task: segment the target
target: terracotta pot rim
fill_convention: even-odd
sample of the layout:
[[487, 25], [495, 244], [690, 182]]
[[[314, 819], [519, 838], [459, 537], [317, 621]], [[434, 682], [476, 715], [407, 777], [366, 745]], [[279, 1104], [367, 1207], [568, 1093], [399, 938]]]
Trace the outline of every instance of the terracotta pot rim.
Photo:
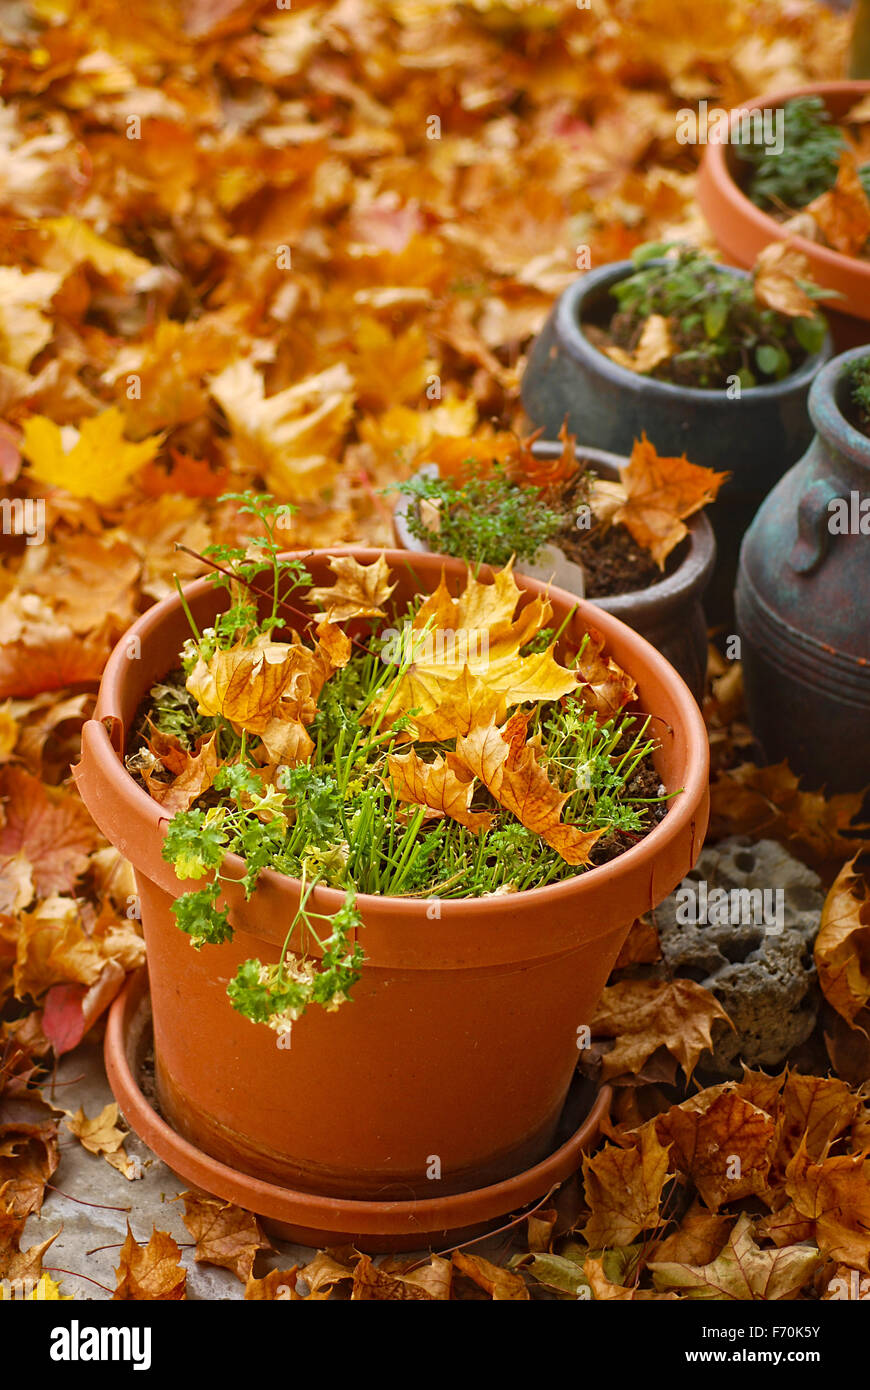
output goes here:
[[[616, 630], [636, 652], [655, 681], [669, 689], [682, 714], [682, 734], [685, 741], [687, 775], [682, 789], [663, 819], [638, 843], [604, 864], [567, 879], [511, 895], [511, 901], [537, 907], [570, 896], [581, 906], [583, 898], [619, 881], [627, 870], [648, 862], [652, 871], [659, 850], [688, 830], [694, 839], [694, 824], [707, 799], [709, 748], [704, 721], [690, 689], [666, 659], [645, 639], [610, 613], [555, 587], [520, 574], [520, 588], [533, 596], [547, 592], [558, 596], [607, 639]], [[133, 638], [145, 639], [169, 617], [181, 611], [181, 597], [175, 593], [153, 605], [123, 635], [112, 651], [105, 666], [93, 718], [85, 726], [101, 776], [118, 799], [136, 807], [161, 837], [169, 817], [128, 772], [123, 763], [125, 735], [120, 713], [124, 677], [130, 666], [128, 648]], [[382, 554], [391, 568], [405, 565], [413, 575], [413, 553], [380, 547], [343, 545], [321, 550], [286, 552], [303, 560], [352, 554], [362, 563], [372, 563]], [[426, 899], [359, 893], [355, 897], [362, 916], [375, 910], [379, 916], [402, 917], [426, 911]], [[471, 911], [480, 921], [503, 914], [504, 896], [440, 899], [441, 918]], [[345, 901], [345, 890], [319, 885], [312, 893], [312, 903], [334, 913]], [[261, 871], [260, 882], [284, 891], [299, 892], [300, 880], [268, 868]], [[205, 577], [183, 587], [186, 602], [214, 589]], [[232, 852], [223, 861], [232, 876], [242, 878], [245, 861]], [[465, 571], [464, 563], [446, 556], [441, 569], [456, 575]], [[105, 724], [112, 723], [115, 742]]]
[[838, 387], [843, 376], [845, 367], [853, 361], [863, 358], [870, 359], [870, 344], [851, 349], [837, 356], [821, 369], [812, 386], [808, 400], [808, 410], [816, 430], [831, 442], [834, 447], [861, 466], [870, 467], [870, 439], [851, 424], [841, 411], [838, 401]]
[[[716, 190], [717, 196], [757, 230], [763, 233], [766, 241], [787, 240], [806, 255], [837, 274], [870, 280], [870, 263], [841, 253], [796, 234], [784, 231], [783, 226], [751, 201], [733, 178], [727, 152], [733, 147], [722, 144], [710, 144], [705, 147], [701, 168]], [[807, 95], [832, 96], [852, 92], [857, 96], [870, 91], [870, 79], [842, 79], [825, 82], [810, 83], [779, 91], [764, 93], [745, 102], [729, 112], [729, 126], [741, 111], [780, 105], [794, 98]], [[828, 307], [849, 313], [849, 307], [840, 300], [832, 300]]]
[[280, 1186], [233, 1169], [182, 1137], [159, 1115], [144, 1094], [129, 1061], [127, 1041], [133, 1015], [148, 989], [147, 965], [133, 972], [110, 1007], [103, 1053], [111, 1087], [125, 1119], [148, 1146], [181, 1177], [205, 1185], [209, 1191], [274, 1220], [322, 1229], [323, 1233], [357, 1231], [363, 1235], [387, 1237], [418, 1233], [423, 1244], [427, 1235], [489, 1221], [534, 1201], [576, 1171], [582, 1152], [593, 1143], [610, 1108], [613, 1088], [605, 1084], [599, 1088], [595, 1102], [571, 1137], [540, 1162], [502, 1182], [456, 1194], [420, 1200], [379, 1201], [325, 1197]]
[[[628, 614], [638, 619], [653, 619], [663, 616], [663, 611], [685, 601], [693, 591], [701, 593], [709, 581], [716, 560], [716, 545], [712, 527], [707, 516], [699, 510], [686, 520], [688, 547], [677, 569], [654, 584], [644, 586], [622, 595], [607, 595], [585, 600], [624, 620]], [[575, 448], [576, 457], [618, 473], [628, 465], [629, 457], [578, 443]], [[402, 529], [400, 539], [407, 550], [419, 554], [440, 554], [429, 549], [424, 542], [411, 535], [404, 520], [409, 505], [407, 499], [399, 499], [394, 508], [394, 524]], [[532, 447], [533, 456], [543, 459], [560, 458], [563, 446], [559, 441], [539, 440]], [[481, 572], [491, 572], [493, 567], [480, 565]], [[518, 565], [517, 573], [523, 573], [522, 565]]]
[[[584, 303], [591, 295], [603, 292], [638, 269], [631, 260], [623, 260], [606, 264], [588, 272], [565, 290], [556, 303], [554, 329], [560, 347], [567, 355], [607, 380], [616, 388], [632, 389], [672, 402], [685, 398], [714, 407], [731, 406], [723, 388], [685, 387], [635, 373], [613, 361], [590, 342], [582, 329], [582, 311]], [[741, 401], [764, 405], [810, 383], [831, 349], [830, 335], [827, 330], [821, 347], [780, 381], [749, 387], [741, 391]], [[748, 270], [715, 262], [718, 273], [748, 279]], [[655, 257], [649, 264], [657, 263]]]

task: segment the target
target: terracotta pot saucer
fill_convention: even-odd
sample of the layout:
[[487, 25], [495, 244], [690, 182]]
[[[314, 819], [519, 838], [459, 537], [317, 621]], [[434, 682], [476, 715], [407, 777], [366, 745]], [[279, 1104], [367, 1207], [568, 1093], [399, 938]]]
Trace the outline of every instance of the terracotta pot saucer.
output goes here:
[[537, 1202], [577, 1170], [582, 1154], [594, 1146], [611, 1103], [612, 1087], [604, 1086], [597, 1091], [578, 1076], [571, 1086], [560, 1127], [559, 1145], [542, 1161], [505, 1181], [459, 1194], [416, 1201], [364, 1201], [322, 1197], [266, 1182], [219, 1162], [183, 1138], [165, 1122], [141, 1088], [141, 1069], [153, 1035], [147, 967], [133, 973], [111, 1007], [105, 1041], [105, 1059], [109, 1081], [124, 1118], [137, 1134], [178, 1176], [225, 1200], [232, 1201], [263, 1218], [266, 1229], [278, 1238], [318, 1248], [352, 1243], [369, 1253], [449, 1247], [493, 1230], [508, 1217]]

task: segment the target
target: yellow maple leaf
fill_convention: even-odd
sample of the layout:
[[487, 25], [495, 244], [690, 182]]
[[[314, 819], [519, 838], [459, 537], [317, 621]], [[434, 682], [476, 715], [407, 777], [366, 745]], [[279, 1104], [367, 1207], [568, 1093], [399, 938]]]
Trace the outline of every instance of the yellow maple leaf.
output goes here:
[[390, 722], [413, 709], [417, 712], [408, 727], [408, 733], [420, 740], [442, 739], [470, 731], [469, 713], [475, 715], [475, 722], [501, 719], [508, 707], [529, 701], [552, 700], [578, 689], [578, 675], [556, 662], [554, 642], [546, 650], [524, 656], [518, 653], [552, 617], [552, 608], [547, 598], [535, 597], [514, 616], [522, 594], [509, 564], [495, 575], [492, 584], [479, 581], [469, 573], [465, 589], [457, 598], [452, 598], [443, 576], [439, 585], [419, 609], [410, 628], [402, 634], [400, 658], [407, 667], [397, 684], [389, 688], [378, 707]]
[[346, 368], [341, 363], [267, 398], [262, 377], [250, 361], [241, 359], [227, 367], [211, 382], [211, 394], [225, 412], [242, 463], [263, 476], [269, 489], [281, 498], [296, 501], [313, 499], [332, 480], [343, 435], [354, 404], [353, 382]]
[[43, 270], [26, 273], [13, 266], [0, 266], [0, 360], [19, 371], [26, 371], [34, 357], [49, 342], [52, 332], [51, 322], [47, 314], [51, 300], [60, 287], [62, 279], [60, 275]]
[[62, 429], [45, 416], [31, 416], [25, 423], [21, 451], [30, 463], [30, 479], [49, 486], [63, 488], [74, 496], [91, 499], [99, 504], [109, 505], [124, 495], [134, 474], [155, 456], [162, 442], [162, 436], [152, 436], [135, 444], [124, 438], [124, 416], [117, 407], [110, 407], [98, 415], [84, 420], [73, 442], [67, 445], [69, 427]]
[[104, 278], [116, 278], [127, 283], [154, 269], [149, 261], [99, 235], [92, 227], [74, 216], [66, 215], [55, 218], [44, 219], [40, 224], [40, 231], [50, 234], [54, 243], [47, 255], [45, 264], [64, 273], [84, 263], [88, 264]]

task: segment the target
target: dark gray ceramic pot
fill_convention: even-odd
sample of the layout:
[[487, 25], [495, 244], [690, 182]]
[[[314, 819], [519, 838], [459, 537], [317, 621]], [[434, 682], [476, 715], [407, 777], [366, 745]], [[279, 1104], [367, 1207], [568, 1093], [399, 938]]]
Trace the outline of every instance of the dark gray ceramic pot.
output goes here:
[[839, 355], [820, 372], [810, 392], [809, 409], [817, 434], [803, 459], [788, 472], [762, 505], [743, 543], [736, 597], [738, 631], [741, 636], [747, 706], [752, 728], [770, 762], [785, 758], [810, 788], [825, 786], [831, 791], [859, 791], [870, 785], [870, 440], [851, 425], [843, 412], [849, 395], [843, 369], [853, 360], [870, 356], [870, 345]]
[[[702, 598], [715, 564], [716, 544], [710, 523], [703, 514], [698, 513], [687, 520], [688, 533], [681, 562], [672, 573], [655, 584], [624, 595], [589, 600], [621, 620], [643, 636], [664, 655], [681, 675], [700, 704], [704, 692], [707, 656], [707, 634]], [[605, 451], [577, 447], [577, 458], [587, 461], [601, 478], [617, 482], [628, 459]], [[428, 554], [428, 546], [411, 533], [407, 519], [411, 499], [402, 498], [395, 507], [393, 522], [397, 542], [402, 548]], [[560, 443], [540, 441], [532, 447], [535, 456], [544, 459], [557, 459], [563, 450]], [[557, 583], [570, 592], [577, 592], [561, 574]]]
[[[522, 404], [535, 427], [543, 427], [547, 439], [556, 439], [566, 416], [570, 431], [591, 444], [626, 456], [644, 431], [662, 456], [686, 454], [693, 463], [731, 473], [710, 513], [719, 555], [705, 605], [711, 623], [731, 625], [733, 621], [733, 590], [741, 539], [765, 495], [804, 452], [813, 436], [805, 402], [816, 371], [831, 355], [830, 340], [784, 381], [743, 390], [739, 399], [730, 399], [725, 390], [689, 389], [636, 374], [612, 362], [588, 340], [581, 324], [600, 315], [603, 321], [617, 307], [609, 292], [612, 286], [635, 271], [634, 263], [625, 260], [593, 270], [569, 287], [560, 297], [533, 346], [522, 382]], [[745, 277], [747, 272], [722, 265], [720, 273]]]

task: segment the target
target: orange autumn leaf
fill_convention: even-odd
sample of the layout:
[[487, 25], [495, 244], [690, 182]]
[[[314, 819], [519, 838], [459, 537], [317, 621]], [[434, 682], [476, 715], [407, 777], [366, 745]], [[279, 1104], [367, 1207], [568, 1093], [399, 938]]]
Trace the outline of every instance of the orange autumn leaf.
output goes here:
[[753, 286], [755, 299], [761, 306], [790, 317], [813, 317], [817, 311], [813, 301], [799, 282], [811, 280], [810, 266], [806, 256], [786, 241], [773, 241], [761, 250], [753, 269]]
[[530, 1297], [528, 1290], [521, 1276], [494, 1264], [479, 1256], [457, 1249], [452, 1255], [453, 1267], [491, 1295], [493, 1301], [528, 1301]]
[[150, 463], [143, 469], [140, 480], [144, 493], [155, 498], [167, 494], [180, 494], [193, 498], [216, 498], [228, 490], [231, 478], [226, 467], [213, 467], [209, 459], [196, 457], [171, 447], [169, 451], [173, 466], [167, 471], [155, 462]]
[[578, 654], [575, 667], [579, 677], [578, 697], [604, 719], [613, 718], [633, 699], [636, 691], [636, 682], [609, 657], [604, 654], [604, 638], [594, 629], [589, 628], [587, 637]]
[[655, 367], [668, 360], [677, 352], [677, 345], [671, 337], [669, 319], [659, 314], [651, 314], [645, 321], [636, 348], [630, 352], [618, 346], [610, 345], [604, 349], [607, 356], [619, 365], [637, 374], [647, 374], [653, 371]]
[[230, 1269], [245, 1285], [250, 1280], [254, 1261], [258, 1252], [272, 1249], [271, 1244], [265, 1236], [255, 1215], [231, 1203], [218, 1200], [198, 1191], [187, 1191], [181, 1194], [185, 1207], [183, 1221], [196, 1243], [194, 1255], [196, 1261]]
[[385, 617], [384, 606], [397, 585], [390, 582], [390, 571], [385, 557], [382, 553], [373, 564], [363, 565], [352, 556], [336, 556], [329, 559], [329, 567], [336, 576], [336, 582], [330, 586], [312, 586], [307, 596], [311, 604], [320, 605], [323, 611], [318, 615], [330, 623], [341, 623], [357, 617]]
[[434, 1301], [437, 1296], [419, 1284], [397, 1276], [375, 1265], [369, 1256], [362, 1254], [356, 1264], [353, 1273], [353, 1282], [350, 1301]]
[[602, 1080], [629, 1073], [637, 1073], [660, 1046], [678, 1060], [687, 1077], [691, 1076], [703, 1052], [711, 1048], [713, 1023], [719, 1020], [729, 1023], [728, 1016], [710, 992], [692, 980], [680, 979], [664, 982], [637, 979], [621, 981], [606, 988], [590, 1023], [593, 1036], [614, 1038], [614, 1048], [602, 1056]]
[[814, 955], [822, 990], [829, 1003], [849, 1023], [854, 1025], [859, 1014], [870, 1002], [870, 898], [865, 878], [855, 870], [857, 856], [843, 866], [829, 892], [823, 907], [820, 928], [815, 942]]
[[491, 813], [470, 811], [470, 805], [474, 790], [474, 779], [469, 777], [464, 766], [449, 754], [446, 759], [439, 754], [432, 763], [424, 762], [413, 749], [406, 755], [391, 754], [388, 758], [388, 769], [384, 780], [399, 800], [410, 805], [427, 807], [434, 817], [448, 817], [475, 831], [489, 829], [493, 819]]
[[461, 766], [485, 785], [497, 802], [543, 839], [569, 863], [579, 865], [588, 863], [591, 850], [603, 832], [599, 830], [590, 832], [562, 822], [561, 815], [570, 794], [560, 792], [550, 780], [540, 760], [542, 751], [540, 734], [526, 743], [528, 716], [518, 711], [502, 729], [493, 723], [473, 728], [468, 735], [457, 738], [455, 753], [451, 762], [454, 769]]
[[637, 1144], [624, 1149], [611, 1143], [590, 1159], [584, 1157], [583, 1166], [586, 1201], [592, 1213], [581, 1234], [591, 1248], [627, 1246], [642, 1232], [655, 1229], [660, 1221], [660, 1205], [665, 1182], [672, 1167], [667, 1146], [660, 1142], [653, 1127], [647, 1126], [640, 1132]]
[[814, 1236], [821, 1252], [831, 1258], [870, 1273], [870, 1160], [863, 1155], [841, 1155], [813, 1162], [803, 1144], [785, 1171], [785, 1189], [797, 1212], [813, 1223]]
[[86, 868], [89, 854], [99, 843], [97, 832], [77, 794], [62, 788], [47, 787], [21, 768], [7, 766], [0, 770], [0, 797], [5, 815], [0, 831], [0, 879], [15, 856], [24, 856], [32, 869], [33, 884], [37, 893], [42, 896], [58, 892], [71, 892], [77, 879]]
[[147, 1245], [139, 1245], [134, 1239], [128, 1222], [127, 1236], [121, 1251], [120, 1261], [116, 1271], [117, 1284], [112, 1298], [117, 1301], [178, 1301], [186, 1298], [186, 1272], [180, 1261], [180, 1247], [168, 1233], [153, 1228]]
[[517, 469], [520, 458], [524, 463], [529, 456], [515, 435], [508, 432], [495, 432], [485, 426], [474, 436], [442, 436], [423, 446], [415, 461], [418, 466], [429, 463], [437, 464], [440, 477], [461, 480], [471, 475], [486, 476], [497, 465], [509, 470]]
[[10, 1206], [4, 1204], [4, 1198], [0, 1197], [0, 1279], [9, 1281], [22, 1280], [37, 1281], [42, 1273], [42, 1257], [60, 1233], [60, 1229], [42, 1242], [22, 1251], [20, 1243], [27, 1220], [26, 1214], [14, 1214]]
[[57, 1169], [59, 1159], [56, 1122], [49, 1120], [39, 1124], [11, 1121], [0, 1125], [0, 1204], [16, 1218], [41, 1211], [45, 1187]]
[[[180, 758], [170, 769], [174, 775], [171, 782], [161, 781], [156, 777], [145, 774], [150, 795], [162, 805], [169, 816], [188, 810], [195, 800], [211, 787], [221, 765], [216, 732], [198, 739], [195, 751], [190, 753], [179, 745]], [[170, 765], [164, 761], [164, 766]]]
[[828, 797], [821, 792], [801, 790], [799, 779], [784, 762], [760, 768], [750, 762], [720, 773], [711, 785], [711, 815], [709, 838], [711, 842], [733, 835], [747, 835], [756, 840], [772, 837], [812, 867], [822, 868], [833, 860], [843, 861], [848, 855], [860, 852], [866, 846], [859, 833], [868, 827], [854, 821], [862, 809], [863, 793], [841, 793]]
[[812, 216], [830, 246], [846, 256], [859, 256], [863, 250], [870, 235], [870, 203], [859, 176], [857, 162], [853, 152], [846, 147], [841, 153], [835, 185], [808, 204], [805, 211]]
[[[226, 649], [216, 651], [207, 663], [201, 657], [187, 679], [187, 688], [197, 699], [199, 712], [208, 715], [221, 715], [248, 732], [261, 735], [270, 751], [283, 743], [284, 726], [310, 725], [316, 715], [318, 698], [326, 682], [336, 670], [345, 665], [350, 655], [350, 641], [337, 629], [327, 622], [317, 625], [318, 645], [313, 649], [300, 642], [280, 643], [272, 641], [268, 633], [260, 634], [250, 646], [241, 641]], [[292, 744], [299, 749], [312, 746], [304, 732], [291, 727]]]
[[576, 454], [576, 436], [568, 432], [567, 416], [557, 436], [563, 447], [560, 455], [552, 459], [538, 458], [532, 452], [530, 447], [536, 436], [523, 441], [523, 450], [511, 466], [511, 475], [517, 481], [529, 486], [540, 488], [549, 488], [568, 481], [577, 474], [579, 466]]
[[714, 500], [728, 475], [690, 463], [686, 457], [660, 457], [644, 432], [641, 439], [635, 441], [628, 465], [622, 470], [621, 481], [627, 493], [627, 499], [614, 514], [614, 521], [624, 525], [637, 543], [647, 549], [662, 570], [670, 553], [688, 532], [683, 520]]
[[671, 1145], [671, 1166], [691, 1178], [701, 1197], [712, 1212], [717, 1212], [722, 1204], [754, 1195], [763, 1196], [768, 1190], [768, 1182], [777, 1136], [777, 1127], [772, 1117], [740, 1097], [734, 1090], [724, 1090], [701, 1109], [706, 1092], [691, 1102], [675, 1106], [651, 1122], [661, 1142]]

